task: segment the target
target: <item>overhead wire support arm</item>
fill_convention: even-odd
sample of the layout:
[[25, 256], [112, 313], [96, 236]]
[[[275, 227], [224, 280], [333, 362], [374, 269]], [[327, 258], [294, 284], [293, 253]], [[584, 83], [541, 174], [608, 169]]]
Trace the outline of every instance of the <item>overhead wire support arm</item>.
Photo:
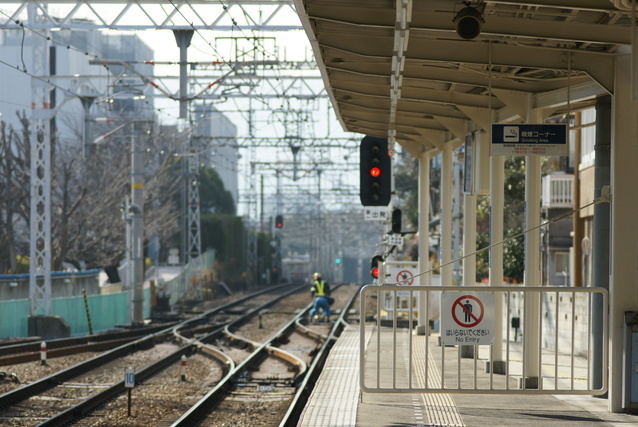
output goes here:
[[102, 65], [106, 66], [115, 65], [120, 65], [139, 77], [144, 83], [152, 86], [161, 92], [165, 96], [170, 99], [175, 100], [179, 100], [179, 98], [169, 92], [164, 88], [159, 85], [147, 77], [131, 66], [129, 62], [120, 60], [112, 60], [94, 59], [89, 61], [89, 65]]
[[[292, 0], [235, 0], [215, 2], [208, 0], [173, 0], [169, 2], [175, 10], [170, 14], [155, 0], [86, 0], [82, 1], [72, 0], [42, 0], [35, 2], [20, 2], [5, 0], [0, 0], [0, 5], [12, 18], [0, 22], [0, 29], [21, 29], [16, 20], [21, 21], [26, 14], [26, 6], [36, 4], [39, 11], [46, 11], [49, 3], [66, 12], [59, 12], [56, 16], [46, 13], [41, 20], [31, 27], [38, 29], [53, 29], [62, 28], [70, 30], [114, 30], [127, 31], [164, 29], [169, 30], [182, 30], [186, 28], [197, 30], [233, 31], [239, 27], [247, 31], [280, 31], [303, 30], [301, 24], [279, 25], [274, 22], [281, 22], [287, 13], [295, 13]], [[241, 9], [242, 21], [230, 24], [222, 24], [233, 9]], [[207, 8], [207, 13], [201, 13], [197, 10], [199, 6]], [[145, 16], [145, 20], [139, 20], [140, 13]], [[189, 15], [189, 20], [179, 15]], [[249, 10], [245, 6], [256, 6]]]

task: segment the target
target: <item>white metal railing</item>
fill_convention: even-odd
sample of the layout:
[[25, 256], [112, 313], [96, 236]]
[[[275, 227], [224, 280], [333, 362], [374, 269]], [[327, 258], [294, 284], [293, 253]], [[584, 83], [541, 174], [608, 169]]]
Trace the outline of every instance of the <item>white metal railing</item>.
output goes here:
[[[604, 374], [601, 387], [593, 387], [592, 368], [589, 356], [592, 350], [591, 326], [592, 322], [592, 301], [594, 297], [602, 308], [602, 351], [601, 372], [607, 372], [608, 341], [607, 336], [607, 291], [602, 288], [546, 287], [426, 286], [410, 287], [408, 298], [416, 298], [420, 292], [433, 293], [455, 297], [459, 294], [465, 301], [466, 295], [493, 293], [497, 313], [504, 313], [498, 319], [494, 316], [492, 328], [501, 332], [501, 340], [490, 345], [440, 345], [440, 334], [416, 335], [405, 325], [412, 325], [416, 318], [412, 310], [402, 314], [394, 309], [388, 321], [382, 303], [388, 293], [394, 301], [400, 299], [399, 292], [405, 292], [405, 287], [368, 285], [363, 288], [360, 295], [362, 319], [375, 310], [371, 302], [376, 298], [376, 322], [367, 324], [362, 320], [360, 328], [360, 388], [366, 392], [391, 393], [461, 393], [494, 394], [500, 393], [601, 395], [607, 391], [607, 380]], [[530, 331], [528, 339], [519, 338], [519, 331], [512, 328], [512, 319], [517, 317], [521, 328], [525, 325], [526, 301], [528, 305], [528, 327]], [[426, 318], [430, 318], [432, 308], [425, 304]], [[525, 380], [536, 375], [533, 385]], [[442, 317], [449, 307], [441, 306]], [[485, 365], [485, 369], [479, 369], [479, 362]]]
[[552, 175], [547, 175], [542, 178], [542, 207], [561, 208], [569, 208], [573, 207], [573, 175], [559, 174], [550, 174]]

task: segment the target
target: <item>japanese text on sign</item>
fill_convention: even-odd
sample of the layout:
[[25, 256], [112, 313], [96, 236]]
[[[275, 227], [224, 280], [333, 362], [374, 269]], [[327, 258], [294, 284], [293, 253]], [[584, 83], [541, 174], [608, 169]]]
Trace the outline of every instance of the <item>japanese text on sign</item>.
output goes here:
[[450, 291], [441, 293], [441, 342], [445, 345], [491, 345], [493, 340], [494, 326], [494, 292], [476, 292]]
[[568, 155], [567, 132], [567, 126], [564, 124], [524, 124], [512, 125], [492, 124], [492, 136], [491, 155], [524, 155], [553, 156], [563, 156]]
[[387, 207], [383, 206], [365, 206], [364, 209], [364, 220], [383, 221], [387, 219]]

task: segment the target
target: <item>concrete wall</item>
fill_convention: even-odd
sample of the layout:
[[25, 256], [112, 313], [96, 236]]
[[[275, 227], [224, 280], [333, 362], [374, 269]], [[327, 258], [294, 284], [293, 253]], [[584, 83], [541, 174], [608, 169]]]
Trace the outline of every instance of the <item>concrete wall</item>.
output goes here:
[[[544, 293], [542, 300], [542, 314], [543, 318], [542, 341], [543, 348], [552, 350], [556, 348], [556, 331], [558, 327], [558, 347], [559, 353], [571, 354], [572, 340], [572, 316], [574, 316], [574, 351], [575, 355], [587, 356], [589, 332], [588, 304], [589, 294], [574, 294], [575, 302], [572, 308], [572, 294], [559, 293], [557, 298], [556, 293]], [[520, 333], [524, 334], [523, 325], [523, 307], [524, 299], [522, 293], [513, 292], [510, 303], [510, 312], [507, 324], [509, 329], [511, 317], [521, 317], [519, 335], [519, 341], [521, 340]], [[504, 313], [507, 307], [507, 300], [504, 295]], [[510, 330], [510, 338], [514, 340], [514, 330]], [[556, 303], [558, 298], [558, 307]]]

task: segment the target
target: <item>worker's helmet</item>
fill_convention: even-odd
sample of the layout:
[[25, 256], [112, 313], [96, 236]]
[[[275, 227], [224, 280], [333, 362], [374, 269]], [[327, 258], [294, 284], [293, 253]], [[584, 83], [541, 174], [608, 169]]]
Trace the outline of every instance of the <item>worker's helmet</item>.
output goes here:
[[313, 275], [314, 280], [315, 279], [319, 279], [321, 278], [321, 274], [317, 272], [316, 271]]

